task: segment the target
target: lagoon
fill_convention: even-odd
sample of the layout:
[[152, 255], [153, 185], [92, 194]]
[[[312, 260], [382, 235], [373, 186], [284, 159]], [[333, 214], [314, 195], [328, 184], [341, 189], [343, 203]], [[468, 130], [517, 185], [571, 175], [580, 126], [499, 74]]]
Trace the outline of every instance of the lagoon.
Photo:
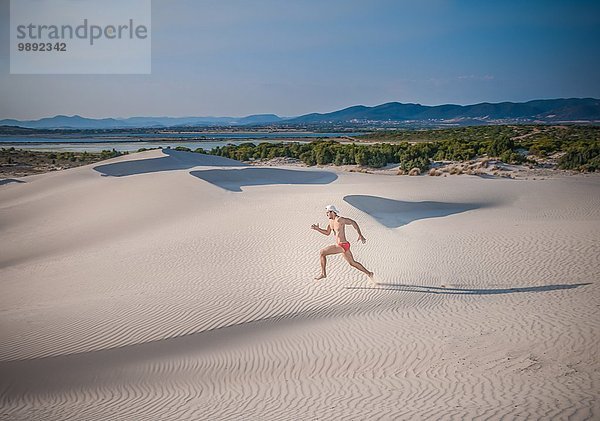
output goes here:
[[136, 151], [141, 148], [162, 148], [182, 146], [194, 150], [198, 148], [209, 150], [229, 144], [255, 143], [266, 142], [275, 143], [285, 141], [289, 141], [305, 143], [321, 138], [335, 138], [356, 136], [365, 133], [332, 133], [294, 132], [195, 132], [177, 133], [167, 132], [165, 133], [117, 133], [97, 134], [87, 137], [79, 135], [73, 136], [64, 135], [56, 136], [0, 136], [0, 147], [44, 151], [96, 152], [114, 149], [121, 152], [129, 152]]

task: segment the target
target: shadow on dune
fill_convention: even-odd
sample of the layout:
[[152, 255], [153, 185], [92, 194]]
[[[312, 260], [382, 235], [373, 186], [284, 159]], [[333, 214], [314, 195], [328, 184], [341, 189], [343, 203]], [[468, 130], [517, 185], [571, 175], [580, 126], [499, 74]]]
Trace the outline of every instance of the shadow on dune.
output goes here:
[[199, 166], [228, 166], [243, 167], [247, 165], [235, 160], [222, 157], [191, 152], [179, 151], [171, 149], [161, 149], [166, 156], [162, 157], [112, 163], [95, 166], [93, 169], [99, 172], [104, 176], [110, 176], [117, 177], [156, 172], [187, 169]]
[[567, 289], [573, 289], [582, 286], [589, 285], [592, 283], [566, 284], [559, 284], [538, 286], [526, 287], [521, 287], [494, 289], [479, 289], [455, 288], [428, 286], [402, 284], [380, 283], [373, 287], [359, 287], [353, 286], [344, 288], [349, 289], [360, 289], [383, 290], [402, 291], [423, 293], [446, 294], [471, 295], [488, 295], [499, 294], [520, 293], [543, 292]]
[[241, 186], [247, 186], [267, 185], [280, 184], [328, 184], [336, 180], [338, 176], [334, 173], [325, 171], [315, 171], [293, 170], [273, 168], [254, 168], [232, 169], [214, 169], [189, 172], [190, 174], [226, 190], [237, 192], [241, 192]]
[[11, 183], [24, 183], [26, 182], [21, 180], [15, 179], [3, 179], [1, 180], [0, 181], [0, 185], [3, 185]]
[[491, 206], [491, 204], [481, 203], [452, 203], [428, 201], [414, 202], [403, 201], [374, 196], [360, 195], [347, 195], [343, 200], [358, 209], [370, 215], [383, 225], [389, 228], [395, 228], [403, 226], [417, 220], [431, 218], [442, 217], [472, 210]]
[[[311, 306], [301, 310], [268, 315], [258, 319], [244, 321], [211, 329], [158, 340], [103, 349], [57, 356], [0, 362], [0, 391], [4, 391], [4, 398], [9, 397], [8, 386], [10, 384], [10, 395], [18, 397], [23, 395], [63, 391], [80, 390], [83, 384], [105, 385], [118, 384], [123, 381], [119, 373], [131, 373], [130, 381], [138, 381], [134, 374], [139, 371], [142, 376], [148, 377], [144, 372], [149, 367], [159, 367], [163, 364], [169, 364], [169, 359], [180, 358], [184, 361], [189, 359], [193, 364], [203, 353], [220, 352], [227, 347], [246, 345], [251, 342], [255, 343], [260, 335], [271, 334], [275, 331], [285, 332], [294, 327], [324, 318], [332, 318], [352, 316], [363, 313], [397, 308], [398, 304], [397, 297], [392, 296], [375, 301], [371, 300], [324, 306]], [[385, 287], [345, 287], [349, 289], [373, 289], [454, 294], [495, 294], [525, 292], [541, 292], [574, 288], [592, 283], [580, 283], [504, 289], [468, 289], [429, 287], [416, 285], [380, 284]], [[164, 375], [157, 373], [160, 382], [164, 380]]]
[[[80, 390], [83, 383], [98, 385], [120, 384], [123, 380], [118, 373], [130, 370], [132, 376], [142, 367], [150, 367], [169, 362], [162, 359], [183, 358], [197, 360], [203, 353], [220, 352], [225, 348], [256, 343], [258, 337], [278, 332], [288, 332], [291, 328], [325, 318], [345, 317], [370, 312], [376, 307], [378, 311], [397, 307], [397, 299], [394, 297], [380, 300], [375, 305], [371, 300], [331, 305], [315, 305], [299, 310], [274, 314], [251, 320], [238, 322], [203, 331], [184, 334], [168, 338], [96, 350], [44, 357], [6, 361], [0, 361], [0, 396], [10, 384], [10, 395], [14, 396], [72, 390]], [[162, 382], [165, 377], [156, 372]], [[135, 377], [128, 378], [135, 382]]]

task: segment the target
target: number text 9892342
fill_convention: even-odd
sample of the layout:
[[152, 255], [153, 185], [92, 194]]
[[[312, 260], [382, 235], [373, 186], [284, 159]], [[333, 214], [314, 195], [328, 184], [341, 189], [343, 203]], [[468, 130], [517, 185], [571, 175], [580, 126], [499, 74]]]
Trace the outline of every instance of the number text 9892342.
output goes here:
[[58, 43], [60, 42], [53, 43], [47, 42], [49, 43], [17, 43], [17, 51], [34, 52], [52, 52], [54, 51], [63, 52], [67, 51], [67, 43]]

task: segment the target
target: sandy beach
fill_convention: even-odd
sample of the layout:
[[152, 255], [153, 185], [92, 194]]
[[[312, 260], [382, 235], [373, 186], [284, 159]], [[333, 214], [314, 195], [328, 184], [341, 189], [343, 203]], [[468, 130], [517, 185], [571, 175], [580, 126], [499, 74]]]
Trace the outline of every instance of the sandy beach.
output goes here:
[[[72, 169], [25, 177], [0, 183], [0, 420], [319, 420], [516, 419], [581, 420], [600, 419], [600, 175], [593, 174], [539, 180], [491, 179], [467, 175], [458, 177], [398, 176], [342, 172], [333, 168], [257, 167], [219, 157], [171, 150], [150, 150]], [[334, 241], [310, 229], [312, 223], [326, 224], [325, 206], [330, 203], [358, 222], [368, 242], [360, 244], [350, 226], [347, 231], [355, 258], [375, 273], [376, 285], [337, 255], [328, 259], [328, 278], [317, 282], [319, 250]]]

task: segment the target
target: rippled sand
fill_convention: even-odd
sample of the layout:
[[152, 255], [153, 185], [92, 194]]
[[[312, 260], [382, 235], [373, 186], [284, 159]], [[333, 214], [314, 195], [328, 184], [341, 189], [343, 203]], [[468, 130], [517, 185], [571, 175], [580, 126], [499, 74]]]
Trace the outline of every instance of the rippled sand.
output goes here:
[[[99, 164], [23, 178], [24, 183], [0, 184], [0, 420], [125, 420], [238, 419], [242, 420], [385, 419], [599, 419], [600, 361], [600, 176], [577, 176], [540, 181], [457, 177], [405, 177], [337, 172], [331, 169], [246, 167], [234, 161], [184, 152], [154, 150], [116, 158]], [[359, 223], [368, 243], [360, 245], [350, 227], [348, 232], [355, 258], [376, 273], [376, 286], [337, 255], [329, 259], [329, 278], [316, 282], [312, 278], [319, 273], [318, 250], [334, 241], [309, 229], [312, 223], [326, 224], [324, 205], [331, 203]]]

